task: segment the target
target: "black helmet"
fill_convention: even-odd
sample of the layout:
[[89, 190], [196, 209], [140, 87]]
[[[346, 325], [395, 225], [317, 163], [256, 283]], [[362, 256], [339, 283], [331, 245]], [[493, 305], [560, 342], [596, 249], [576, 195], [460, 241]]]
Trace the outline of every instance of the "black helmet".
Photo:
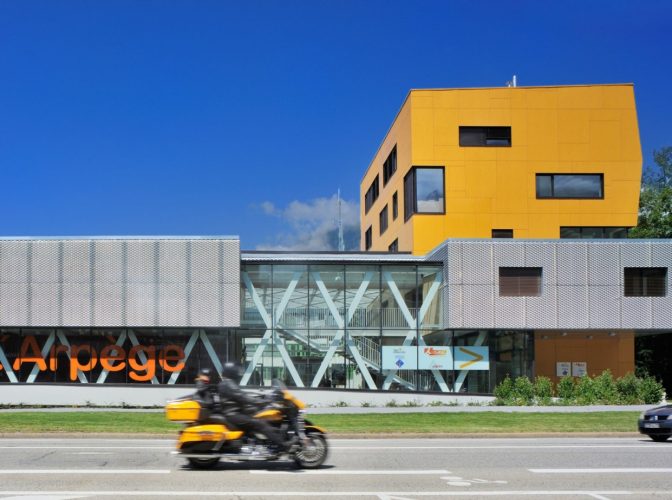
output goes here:
[[221, 375], [223, 379], [229, 379], [234, 381], [237, 383], [240, 381], [244, 373], [242, 366], [240, 364], [233, 362], [226, 362], [223, 367]]
[[212, 378], [211, 370], [208, 368], [204, 368], [200, 370], [199, 370], [198, 374], [195, 380], [197, 382], [201, 382], [205, 384], [209, 384], [211, 382]]

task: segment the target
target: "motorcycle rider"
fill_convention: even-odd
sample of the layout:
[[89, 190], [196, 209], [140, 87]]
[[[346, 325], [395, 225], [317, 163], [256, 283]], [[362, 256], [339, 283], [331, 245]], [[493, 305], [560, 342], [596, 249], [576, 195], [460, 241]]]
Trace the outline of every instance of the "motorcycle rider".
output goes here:
[[264, 435], [273, 443], [272, 452], [287, 451], [291, 445], [291, 441], [285, 443], [281, 434], [265, 421], [252, 417], [260, 409], [260, 401], [252, 397], [240, 388], [239, 383], [243, 375], [243, 369], [238, 363], [226, 362], [221, 373], [222, 380], [217, 387], [223, 411], [228, 419], [232, 424], [250, 434], [258, 433]]

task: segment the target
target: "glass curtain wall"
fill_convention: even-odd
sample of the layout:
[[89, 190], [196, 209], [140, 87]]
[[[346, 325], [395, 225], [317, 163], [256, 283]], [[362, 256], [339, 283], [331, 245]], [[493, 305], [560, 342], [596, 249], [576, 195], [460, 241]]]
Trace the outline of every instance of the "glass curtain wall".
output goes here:
[[[273, 378], [279, 378], [290, 386], [396, 390], [451, 390], [448, 386], [437, 381], [446, 379], [418, 369], [419, 334], [429, 334], [440, 328], [442, 300], [440, 296], [441, 266], [338, 264], [265, 264], [243, 263], [241, 284], [242, 324], [238, 337], [244, 345], [245, 385], [269, 385]], [[398, 360], [399, 355], [409, 362], [406, 366]]]

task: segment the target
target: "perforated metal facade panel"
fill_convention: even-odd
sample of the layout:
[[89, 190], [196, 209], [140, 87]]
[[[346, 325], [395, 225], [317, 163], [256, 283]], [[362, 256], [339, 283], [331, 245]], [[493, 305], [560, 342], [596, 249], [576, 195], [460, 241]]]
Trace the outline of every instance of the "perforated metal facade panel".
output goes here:
[[166, 238], [25, 239], [0, 239], [0, 326], [89, 327], [237, 327], [240, 323], [240, 247], [238, 238]]
[[[444, 275], [448, 279], [443, 291], [445, 328], [548, 329], [634, 329], [672, 330], [672, 240], [533, 240], [450, 240], [426, 258], [444, 261]], [[623, 279], [624, 267], [668, 267], [667, 295], [661, 297], [625, 297]], [[499, 267], [542, 267], [541, 295], [526, 297], [499, 297]]]

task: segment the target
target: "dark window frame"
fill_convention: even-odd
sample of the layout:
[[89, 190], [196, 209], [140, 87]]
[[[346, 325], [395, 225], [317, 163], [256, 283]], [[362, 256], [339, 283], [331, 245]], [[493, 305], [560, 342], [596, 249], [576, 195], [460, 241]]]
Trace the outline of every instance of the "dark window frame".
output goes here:
[[[667, 296], [668, 267], [623, 267], [623, 291], [624, 297], [663, 297]], [[650, 289], [654, 290], [650, 294]]]
[[[422, 215], [445, 215], [446, 211], [445, 166], [431, 166], [419, 165], [417, 166], [413, 166], [404, 177], [404, 222], [408, 221], [412, 216], [417, 214]], [[440, 212], [420, 212], [417, 208], [417, 178], [416, 171], [419, 169], [440, 169], [442, 173], [443, 202], [442, 211]], [[408, 179], [412, 177], [411, 190], [407, 189]], [[409, 198], [411, 198], [411, 203], [409, 203]]]
[[[599, 173], [589, 172], [587, 173], [535, 173], [535, 191], [536, 199], [540, 199], [544, 200], [549, 199], [584, 200], [604, 200], [604, 173]], [[600, 197], [579, 197], [555, 196], [554, 190], [555, 178], [557, 176], [595, 176], [600, 178]], [[537, 179], [540, 177], [548, 177], [551, 176], [551, 196], [540, 196], [538, 191]]]
[[380, 176], [376, 175], [369, 188], [366, 192], [364, 197], [365, 205], [365, 214], [368, 213], [371, 208], [379, 196], [379, 177]]
[[397, 217], [399, 217], [399, 197], [397, 193], [398, 193], [396, 190], [392, 196], [392, 220], [397, 220]]
[[[616, 239], [627, 238], [631, 227], [621, 226], [560, 226], [560, 239], [573, 239], [577, 240], [586, 239]], [[598, 238], [584, 238], [582, 234], [584, 230], [597, 230], [601, 230], [601, 236]], [[616, 238], [609, 238], [605, 236], [609, 230], [622, 230], [626, 233], [624, 236]], [[563, 229], [565, 232], [570, 231], [574, 231], [579, 233], [579, 237], [563, 236]]]
[[389, 225], [388, 222], [388, 205], [386, 204], [379, 214], [379, 235], [382, 235], [387, 229]]
[[383, 165], [383, 187], [386, 186], [392, 176], [393, 176], [397, 169], [397, 145], [395, 144]]
[[512, 229], [492, 229], [491, 232], [491, 236], [493, 239], [498, 238], [504, 238], [502, 239], [510, 238], [514, 238], [514, 230]]
[[368, 251], [372, 246], [372, 226], [369, 226], [367, 230], [365, 232], [365, 250]]
[[499, 297], [537, 297], [542, 295], [543, 271], [543, 267], [511, 267], [503, 266], [499, 268]]
[[[501, 125], [499, 126], [458, 126], [458, 139], [460, 147], [512, 147], [512, 127], [508, 125]], [[466, 136], [468, 132], [482, 132], [483, 136], [483, 141], [475, 144], [468, 142]], [[509, 141], [503, 143], [499, 141]]]
[[388, 247], [388, 252], [391, 253], [397, 253], [399, 252], [398, 245], [398, 239], [395, 239]]

